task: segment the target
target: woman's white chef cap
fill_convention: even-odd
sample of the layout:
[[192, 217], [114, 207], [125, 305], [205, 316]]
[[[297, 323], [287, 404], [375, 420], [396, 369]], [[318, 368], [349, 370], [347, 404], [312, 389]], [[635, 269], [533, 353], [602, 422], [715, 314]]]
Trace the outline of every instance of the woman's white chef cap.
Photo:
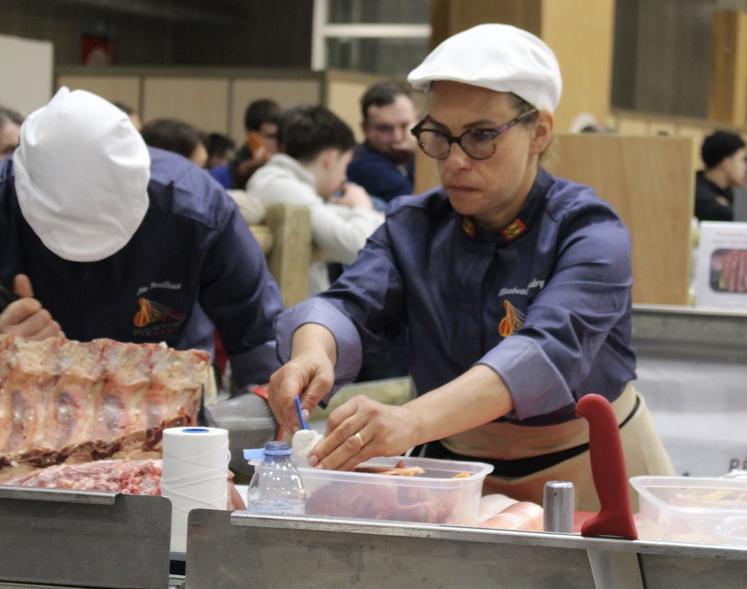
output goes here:
[[83, 90], [70, 91], [63, 86], [47, 105], [32, 113], [21, 127], [20, 145], [14, 154], [15, 186], [22, 215], [47, 248], [64, 259], [77, 262], [93, 262], [109, 257], [125, 246], [142, 222], [149, 205], [148, 190], [150, 157], [145, 143], [125, 113], [104, 99]]
[[482, 24], [452, 36], [441, 43], [408, 76], [408, 80], [415, 89], [427, 91], [433, 81], [453, 81], [497, 91], [514, 93], [540, 110], [553, 112], [559, 102], [562, 90], [562, 80], [559, 65], [553, 52], [541, 39], [526, 31], [506, 24]]

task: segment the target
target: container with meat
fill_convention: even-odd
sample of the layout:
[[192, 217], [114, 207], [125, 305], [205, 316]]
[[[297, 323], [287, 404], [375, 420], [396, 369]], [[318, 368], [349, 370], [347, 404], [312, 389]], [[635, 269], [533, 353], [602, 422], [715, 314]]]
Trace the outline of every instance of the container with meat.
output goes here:
[[332, 471], [312, 468], [299, 468], [307, 492], [306, 515], [334, 516], [367, 519], [462, 525], [477, 525], [479, 521], [479, 508], [483, 480], [492, 469], [491, 465], [475, 462], [464, 462], [418, 458], [378, 458], [365, 463], [353, 472]]
[[[631, 478], [631, 483], [638, 492], [640, 499], [640, 511], [637, 517], [637, 527], [641, 539], [673, 542], [683, 542], [701, 544], [737, 544], [741, 527], [728, 526], [734, 521], [747, 521], [747, 479], [642, 476]], [[747, 532], [741, 532], [746, 540]]]

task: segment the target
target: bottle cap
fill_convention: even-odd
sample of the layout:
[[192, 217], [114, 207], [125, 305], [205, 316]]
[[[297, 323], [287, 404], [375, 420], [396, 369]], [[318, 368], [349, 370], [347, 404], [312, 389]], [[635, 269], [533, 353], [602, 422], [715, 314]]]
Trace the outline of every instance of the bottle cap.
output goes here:
[[291, 456], [292, 452], [291, 448], [286, 443], [273, 441], [274, 442], [267, 442], [264, 448], [260, 448], [244, 449], [243, 452], [244, 459], [248, 461], [257, 460], [261, 460], [266, 456]]
[[272, 442], [267, 442], [263, 450], [263, 454], [266, 456], [290, 456], [292, 453], [292, 449], [284, 442], [274, 441], [270, 441]]

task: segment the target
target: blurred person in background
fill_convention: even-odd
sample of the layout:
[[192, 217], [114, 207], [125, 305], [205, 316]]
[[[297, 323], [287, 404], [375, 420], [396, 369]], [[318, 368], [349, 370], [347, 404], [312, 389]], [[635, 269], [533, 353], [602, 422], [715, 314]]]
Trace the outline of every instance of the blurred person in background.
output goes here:
[[208, 153], [203, 140], [203, 135], [189, 124], [178, 120], [162, 118], [151, 121], [144, 125], [141, 132], [145, 143], [149, 146], [173, 152], [183, 156], [199, 167], [204, 168], [208, 160]]
[[0, 160], [11, 157], [18, 144], [20, 135], [20, 127], [24, 120], [22, 115], [16, 111], [5, 107], [0, 106]]
[[386, 81], [374, 85], [367, 89], [360, 101], [362, 118], [361, 126], [365, 136], [365, 142], [357, 148], [352, 161], [347, 170], [349, 180], [358, 184], [365, 188], [369, 194], [387, 202], [398, 196], [413, 194], [414, 172], [414, 155], [417, 144], [410, 131], [417, 122], [417, 111], [411, 97], [409, 88], [405, 84], [395, 81]]
[[204, 143], [208, 153], [207, 167], [210, 169], [219, 166], [228, 165], [235, 156], [236, 150], [236, 143], [229, 137], [219, 133], [213, 132], [206, 135]]
[[136, 130], [141, 131], [142, 129], [142, 122], [137, 112], [133, 108], [126, 104], [122, 102], [116, 101], [111, 102], [126, 114], [132, 123]]
[[353, 263], [368, 237], [384, 220], [383, 214], [375, 211], [365, 190], [354, 184], [346, 183], [346, 169], [352, 155], [355, 142], [352, 130], [336, 115], [322, 106], [303, 106], [288, 110], [281, 120], [279, 137], [281, 152], [273, 156], [261, 169], [257, 170], [248, 183], [248, 193], [259, 198], [265, 205], [278, 204], [301, 205], [310, 210], [313, 244], [321, 250], [324, 259], [313, 262], [309, 272], [311, 294], [321, 292], [329, 287], [326, 262]]
[[747, 164], [745, 160], [747, 153], [744, 140], [737, 134], [725, 131], [716, 131], [704, 139], [701, 148], [701, 156], [706, 169], [696, 172], [695, 216], [701, 221], [733, 221], [734, 187], [744, 186], [746, 180]]
[[278, 150], [278, 127], [281, 115], [281, 108], [275, 101], [268, 99], [260, 99], [250, 103], [245, 111], [244, 124], [247, 139], [230, 164], [231, 174], [234, 182], [233, 187], [244, 189], [248, 181], [254, 172], [266, 163]]
[[236, 147], [235, 142], [227, 136], [222, 134], [213, 132], [208, 134], [205, 138], [205, 146], [208, 154], [207, 167], [210, 174], [217, 181], [226, 189], [231, 189], [234, 184], [231, 174], [230, 165], [231, 160], [235, 157]]

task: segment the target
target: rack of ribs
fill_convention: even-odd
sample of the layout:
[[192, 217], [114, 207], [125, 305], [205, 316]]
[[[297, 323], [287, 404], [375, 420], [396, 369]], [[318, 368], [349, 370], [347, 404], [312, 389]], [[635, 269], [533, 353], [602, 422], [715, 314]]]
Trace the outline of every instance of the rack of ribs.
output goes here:
[[204, 390], [210, 390], [212, 375], [209, 355], [201, 351], [177, 351], [160, 344], [129, 344], [103, 339], [82, 343], [59, 337], [36, 342], [6, 335], [0, 337], [0, 480], [12, 469], [14, 476], [28, 469], [67, 462], [76, 463], [105, 458], [159, 456], [161, 436], [163, 428], [194, 424]]

